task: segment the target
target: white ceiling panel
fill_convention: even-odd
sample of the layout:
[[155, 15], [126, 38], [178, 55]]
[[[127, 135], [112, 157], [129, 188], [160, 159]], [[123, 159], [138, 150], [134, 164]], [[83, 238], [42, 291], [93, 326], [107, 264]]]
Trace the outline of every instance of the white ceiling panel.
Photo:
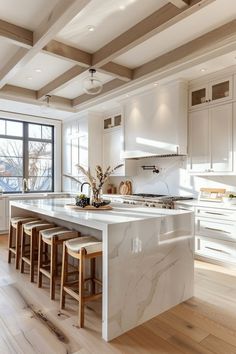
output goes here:
[[[54, 91], [53, 94], [59, 96], [71, 99], [73, 99], [76, 97], [85, 93], [83, 89], [83, 80], [89, 75], [88, 71], [80, 75], [76, 78], [70, 81], [70, 83], [65, 87], [61, 89], [57, 90]], [[103, 83], [104, 84], [114, 79], [115, 78], [111, 76], [103, 73], [98, 72], [96, 75]]]
[[26, 88], [35, 90], [39, 90], [41, 88], [49, 82], [53, 80], [64, 72], [70, 69], [74, 64], [68, 61], [56, 58], [52, 56], [43, 53], [39, 53], [18, 73], [16, 75], [13, 79], [9, 81], [9, 84]]
[[4, 67], [9, 60], [9, 58], [13, 57], [15, 54], [19, 49], [19, 47], [11, 43], [7, 40], [1, 37], [0, 38], [0, 70]]
[[133, 68], [137, 67], [181, 45], [190, 41], [207, 32], [236, 18], [236, 0], [229, 0], [222, 2], [222, 0], [216, 0], [216, 1], [200, 10], [189, 17], [188, 17], [162, 32], [153, 37], [124, 54], [114, 60], [116, 63]]
[[[167, 0], [92, 0], [78, 15], [58, 34], [57, 39], [58, 40], [77, 47], [92, 53], [97, 50], [116, 37], [167, 3]], [[89, 31], [88, 26], [94, 26], [94, 31]]]
[[34, 31], [44, 18], [49, 14], [59, 0], [0, 0], [0, 18], [3, 20]]

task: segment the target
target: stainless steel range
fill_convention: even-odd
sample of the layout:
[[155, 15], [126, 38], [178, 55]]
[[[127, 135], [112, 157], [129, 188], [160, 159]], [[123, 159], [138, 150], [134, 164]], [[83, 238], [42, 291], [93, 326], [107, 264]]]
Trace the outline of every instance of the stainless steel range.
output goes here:
[[139, 194], [125, 195], [121, 197], [123, 203], [127, 204], [138, 205], [142, 206], [153, 207], [169, 209], [174, 209], [175, 207], [175, 203], [176, 201], [193, 199], [192, 197], [178, 196], [172, 196], [155, 194], [141, 193], [137, 193]]

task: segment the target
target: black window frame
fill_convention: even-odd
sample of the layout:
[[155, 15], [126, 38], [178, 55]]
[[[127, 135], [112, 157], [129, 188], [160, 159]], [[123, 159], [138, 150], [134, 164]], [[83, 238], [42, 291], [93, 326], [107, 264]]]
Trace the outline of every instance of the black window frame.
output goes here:
[[[11, 192], [7, 191], [3, 191], [3, 194], [19, 194], [36, 193], [34, 194], [43, 193], [49, 193], [54, 192], [55, 188], [55, 149], [54, 145], [55, 139], [54, 134], [55, 130], [53, 125], [41, 123], [30, 121], [25, 121], [0, 117], [0, 120], [15, 122], [21, 123], [23, 124], [22, 129], [23, 129], [22, 133], [22, 137], [17, 136], [13, 136], [5, 134], [4, 135], [0, 133], [0, 138], [18, 140], [22, 141], [23, 147], [23, 172], [22, 181], [25, 177], [27, 180], [30, 178], [28, 174], [29, 158], [29, 154], [28, 147], [30, 141], [37, 142], [43, 142], [52, 144], [52, 175], [49, 177], [52, 179], [51, 190], [45, 190], [31, 191], [33, 190], [26, 191], [20, 190], [22, 191], [15, 191]], [[30, 124], [50, 127], [52, 130], [52, 139], [33, 138], [29, 137], [28, 130]]]

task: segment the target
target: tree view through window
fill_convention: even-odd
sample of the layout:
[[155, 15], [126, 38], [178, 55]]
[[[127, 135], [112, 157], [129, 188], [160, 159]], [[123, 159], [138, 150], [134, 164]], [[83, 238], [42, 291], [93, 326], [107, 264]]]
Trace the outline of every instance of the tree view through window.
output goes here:
[[22, 192], [23, 186], [23, 180], [27, 181], [28, 191], [32, 192], [49, 191], [54, 191], [53, 175], [54, 173], [53, 166], [53, 153], [54, 129], [52, 126], [46, 125], [2, 119], [0, 117], [0, 189], [7, 193]]

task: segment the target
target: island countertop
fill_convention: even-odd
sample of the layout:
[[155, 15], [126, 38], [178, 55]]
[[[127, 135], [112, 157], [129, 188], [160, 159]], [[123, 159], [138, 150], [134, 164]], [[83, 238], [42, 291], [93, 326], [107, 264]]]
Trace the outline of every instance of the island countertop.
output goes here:
[[57, 198], [55, 199], [24, 200], [11, 201], [11, 205], [16, 207], [18, 206], [22, 209], [29, 210], [33, 212], [40, 212], [40, 214], [56, 218], [74, 223], [78, 223], [84, 226], [92, 227], [102, 231], [108, 225], [145, 220], [167, 216], [190, 213], [190, 211], [141, 207], [140, 207], [118, 203], [111, 203], [112, 210], [97, 210], [92, 211], [71, 209], [65, 205], [74, 203], [74, 198]]

